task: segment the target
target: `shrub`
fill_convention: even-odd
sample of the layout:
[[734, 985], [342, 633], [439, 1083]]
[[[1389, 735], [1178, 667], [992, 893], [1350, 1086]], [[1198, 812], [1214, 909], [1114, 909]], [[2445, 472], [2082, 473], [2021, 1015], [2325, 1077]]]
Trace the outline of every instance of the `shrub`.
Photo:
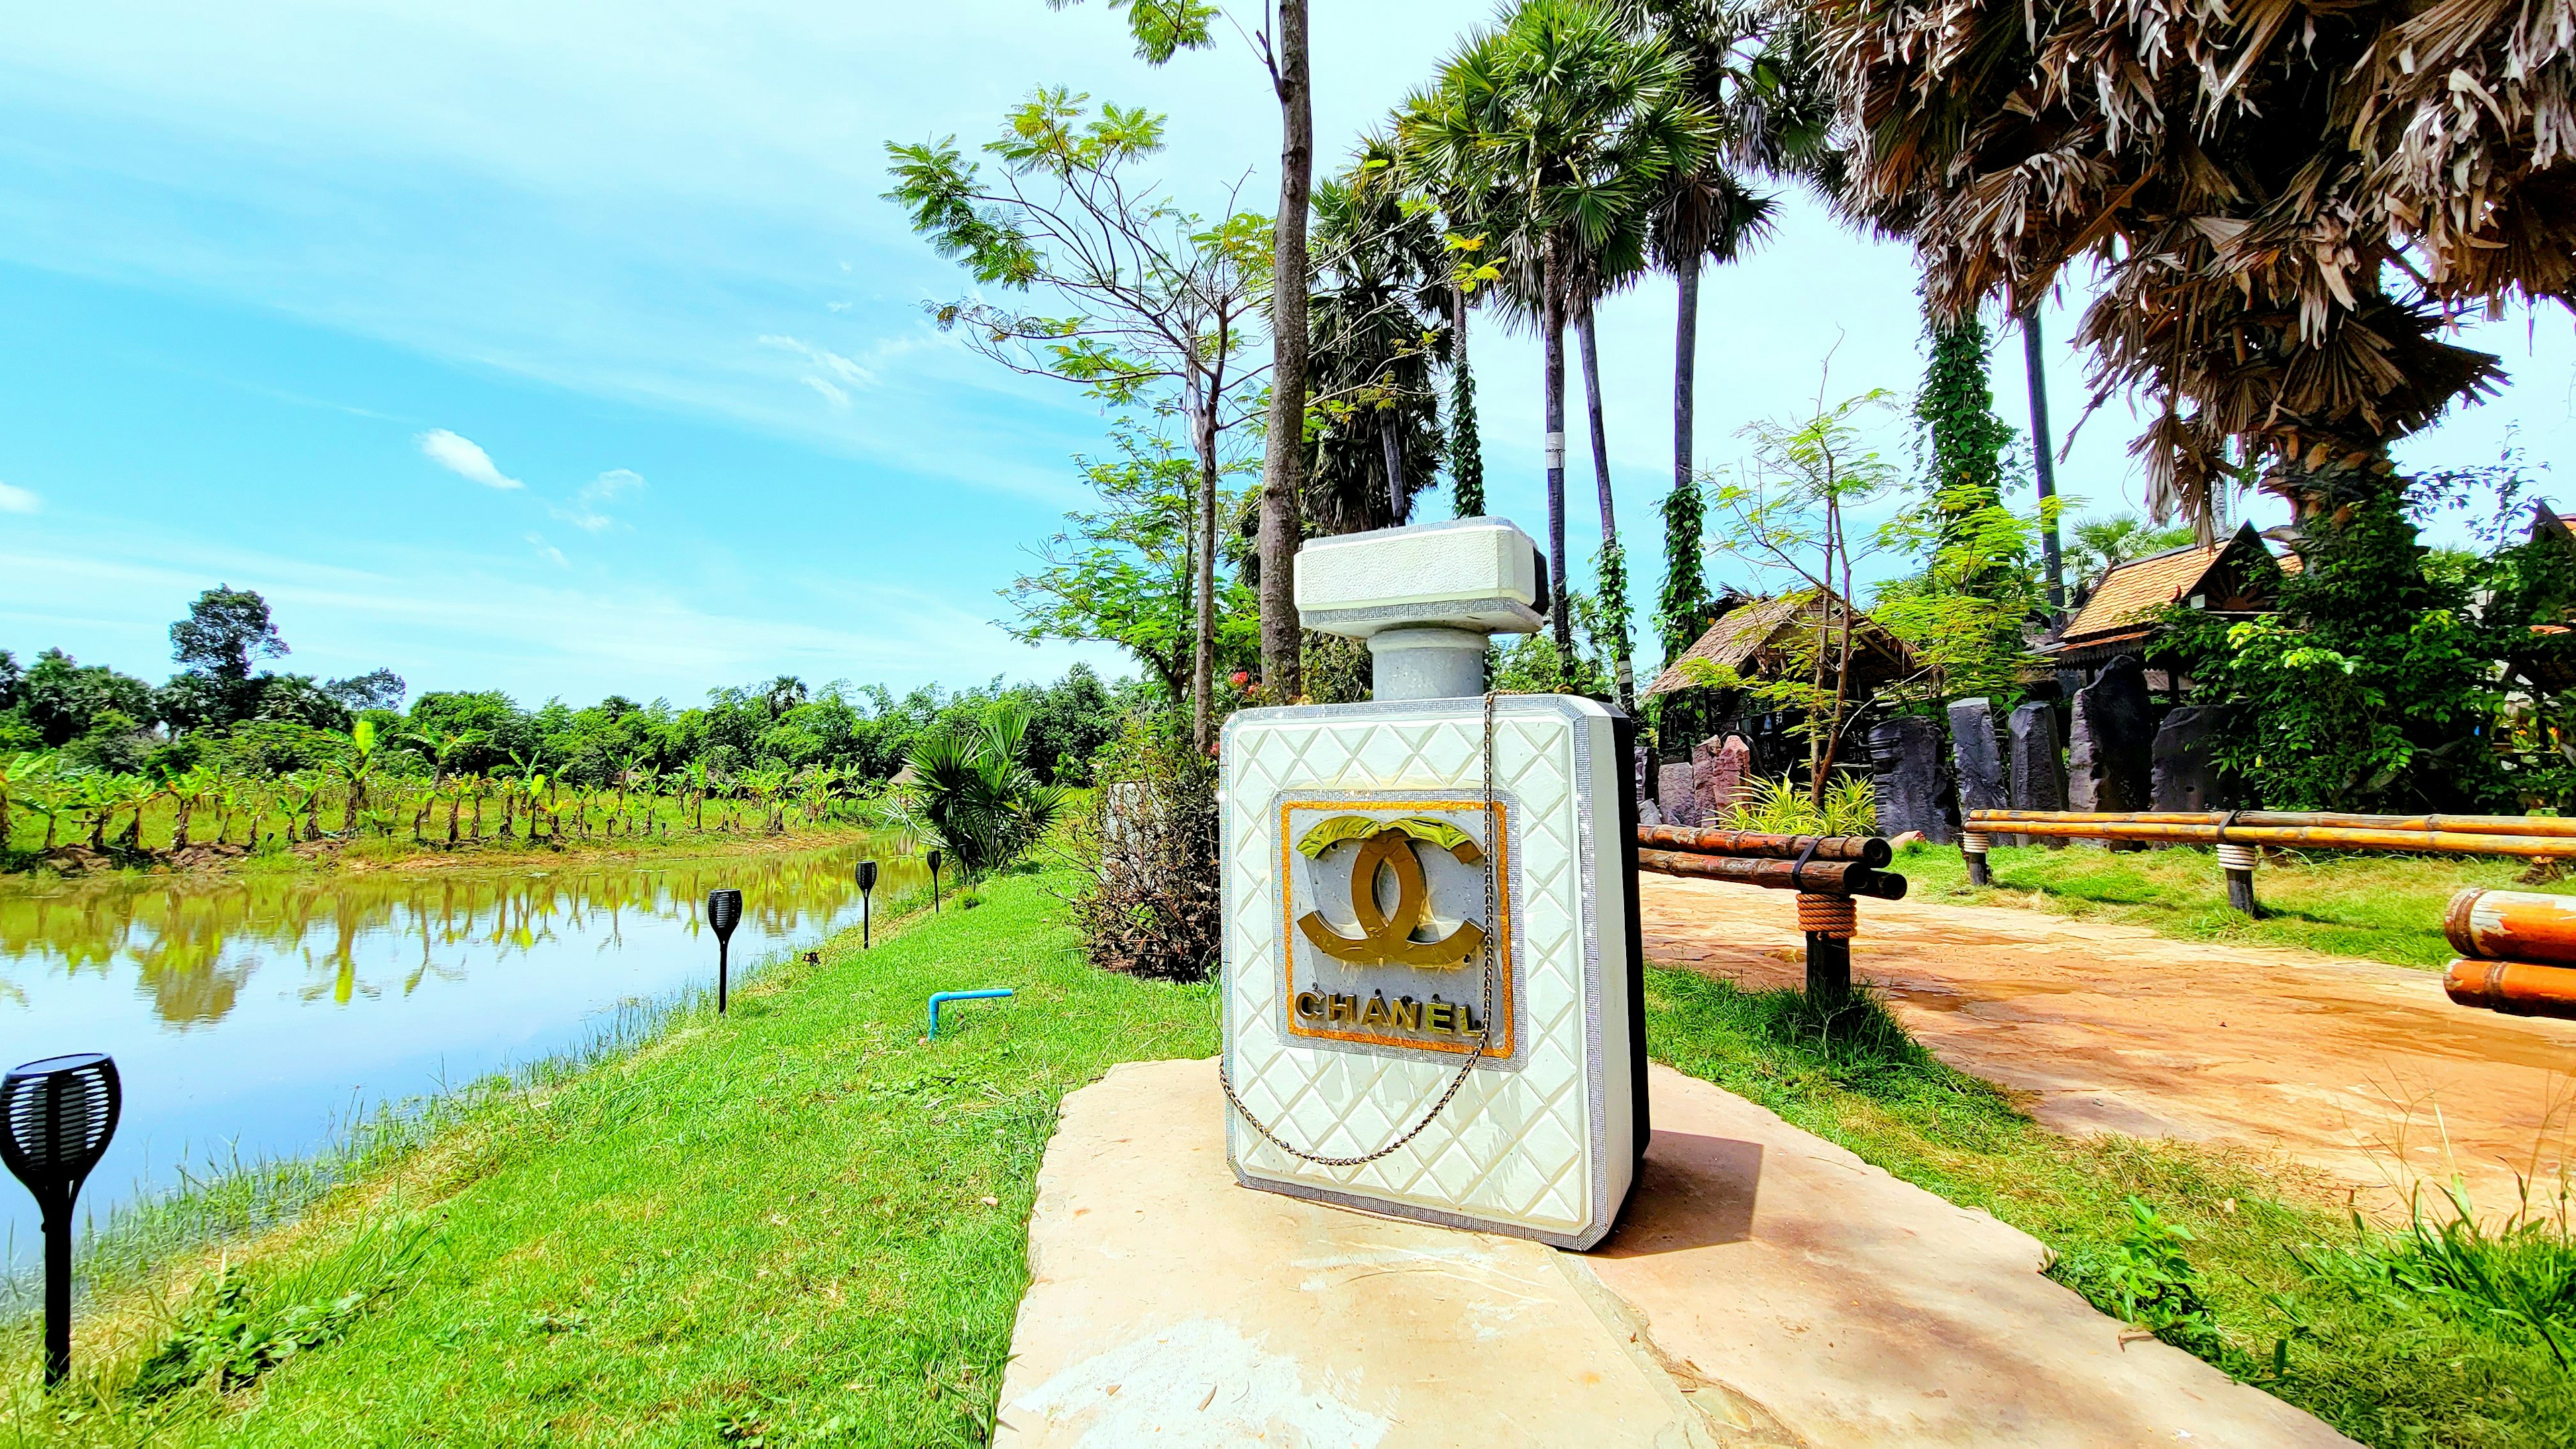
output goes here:
[[1216, 765], [1189, 745], [1186, 721], [1175, 714], [1131, 721], [1101, 759], [1098, 788], [1072, 832], [1072, 847], [1091, 878], [1072, 906], [1089, 961], [1103, 969], [1157, 979], [1203, 981], [1216, 969], [1221, 945], [1221, 888]]

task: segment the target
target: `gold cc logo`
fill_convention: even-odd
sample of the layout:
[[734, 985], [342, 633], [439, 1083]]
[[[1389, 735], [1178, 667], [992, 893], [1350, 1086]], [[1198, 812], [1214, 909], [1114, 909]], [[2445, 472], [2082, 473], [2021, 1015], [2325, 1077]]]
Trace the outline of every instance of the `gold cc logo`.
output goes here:
[[[1415, 839], [1447, 850], [1464, 865], [1483, 864], [1483, 850], [1465, 832], [1445, 822], [1418, 817], [1385, 822], [1358, 816], [1338, 816], [1316, 825], [1298, 842], [1300, 852], [1317, 861], [1331, 846], [1354, 839], [1359, 843], [1352, 860], [1351, 907], [1362, 934], [1354, 939], [1333, 929], [1317, 910], [1306, 913], [1296, 924], [1316, 949], [1337, 960], [1363, 966], [1402, 965], [1433, 969], [1457, 967], [1474, 958], [1486, 943], [1485, 928], [1469, 919], [1445, 937], [1429, 942], [1412, 939], [1426, 921], [1428, 889], [1421, 862], [1411, 847]], [[1395, 887], [1392, 911], [1381, 908], [1378, 886], [1381, 872], [1391, 873]]]

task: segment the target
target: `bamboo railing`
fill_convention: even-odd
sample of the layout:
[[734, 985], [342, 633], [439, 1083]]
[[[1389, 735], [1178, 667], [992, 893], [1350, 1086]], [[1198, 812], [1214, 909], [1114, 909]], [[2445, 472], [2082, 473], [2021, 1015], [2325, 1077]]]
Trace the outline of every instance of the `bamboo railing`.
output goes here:
[[1639, 871], [1796, 891], [1798, 925], [1806, 940], [1806, 989], [1811, 998], [1841, 999], [1851, 990], [1850, 942], [1857, 929], [1857, 899], [1902, 900], [1908, 886], [1905, 877], [1879, 869], [1894, 859], [1890, 842], [1875, 836], [1813, 836], [1667, 826], [1640, 826], [1637, 830]]
[[[2576, 857], [2576, 819], [2556, 817], [2366, 816], [2331, 817], [2291, 812], [2156, 814], [1974, 810], [1969, 812], [1964, 831], [1981, 838], [1999, 834], [2166, 844], [2272, 846], [2374, 851], [2496, 855], [2530, 858]], [[2346, 825], [2335, 820], [2373, 823]]]
[[2470, 888], [2456, 894], [2446, 912], [2445, 935], [2462, 956], [2450, 963], [2444, 974], [2445, 991], [2455, 1003], [2507, 1014], [2576, 1019], [2576, 897]]

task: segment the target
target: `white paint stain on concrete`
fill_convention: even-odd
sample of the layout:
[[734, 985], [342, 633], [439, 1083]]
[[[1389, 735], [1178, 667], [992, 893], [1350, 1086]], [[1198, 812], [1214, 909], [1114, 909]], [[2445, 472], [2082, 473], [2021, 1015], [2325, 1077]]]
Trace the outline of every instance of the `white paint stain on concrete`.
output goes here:
[[1250, 1442], [1306, 1446], [1310, 1449], [1374, 1449], [1390, 1431], [1389, 1421], [1352, 1406], [1326, 1389], [1309, 1390], [1296, 1360], [1267, 1351], [1222, 1320], [1201, 1318], [1181, 1322], [1073, 1364], [1011, 1403], [1004, 1414], [1026, 1443], [1107, 1449], [1146, 1444], [1171, 1449], [1230, 1449]]

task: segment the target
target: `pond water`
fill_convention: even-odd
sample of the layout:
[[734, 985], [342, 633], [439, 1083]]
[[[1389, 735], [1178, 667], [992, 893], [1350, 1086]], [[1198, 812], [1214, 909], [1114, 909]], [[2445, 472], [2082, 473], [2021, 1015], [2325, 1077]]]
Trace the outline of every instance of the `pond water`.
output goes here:
[[[114, 1056], [125, 1087], [123, 1118], [110, 1151], [82, 1195], [83, 1216], [103, 1220], [113, 1205], [221, 1161], [300, 1156], [323, 1147], [352, 1115], [579, 1046], [603, 1030], [619, 1009], [714, 982], [716, 940], [701, 918], [709, 889], [740, 888], [744, 914], [730, 947], [737, 969], [859, 922], [854, 862], [879, 857], [878, 906], [927, 886], [920, 862], [854, 842], [831, 847], [690, 860], [290, 877], [92, 883], [39, 891], [0, 884], [0, 1067], [66, 1052], [103, 1051]], [[0, 1178], [0, 1221], [12, 1266], [32, 1260], [41, 1245], [32, 1201], [15, 1183]]]

